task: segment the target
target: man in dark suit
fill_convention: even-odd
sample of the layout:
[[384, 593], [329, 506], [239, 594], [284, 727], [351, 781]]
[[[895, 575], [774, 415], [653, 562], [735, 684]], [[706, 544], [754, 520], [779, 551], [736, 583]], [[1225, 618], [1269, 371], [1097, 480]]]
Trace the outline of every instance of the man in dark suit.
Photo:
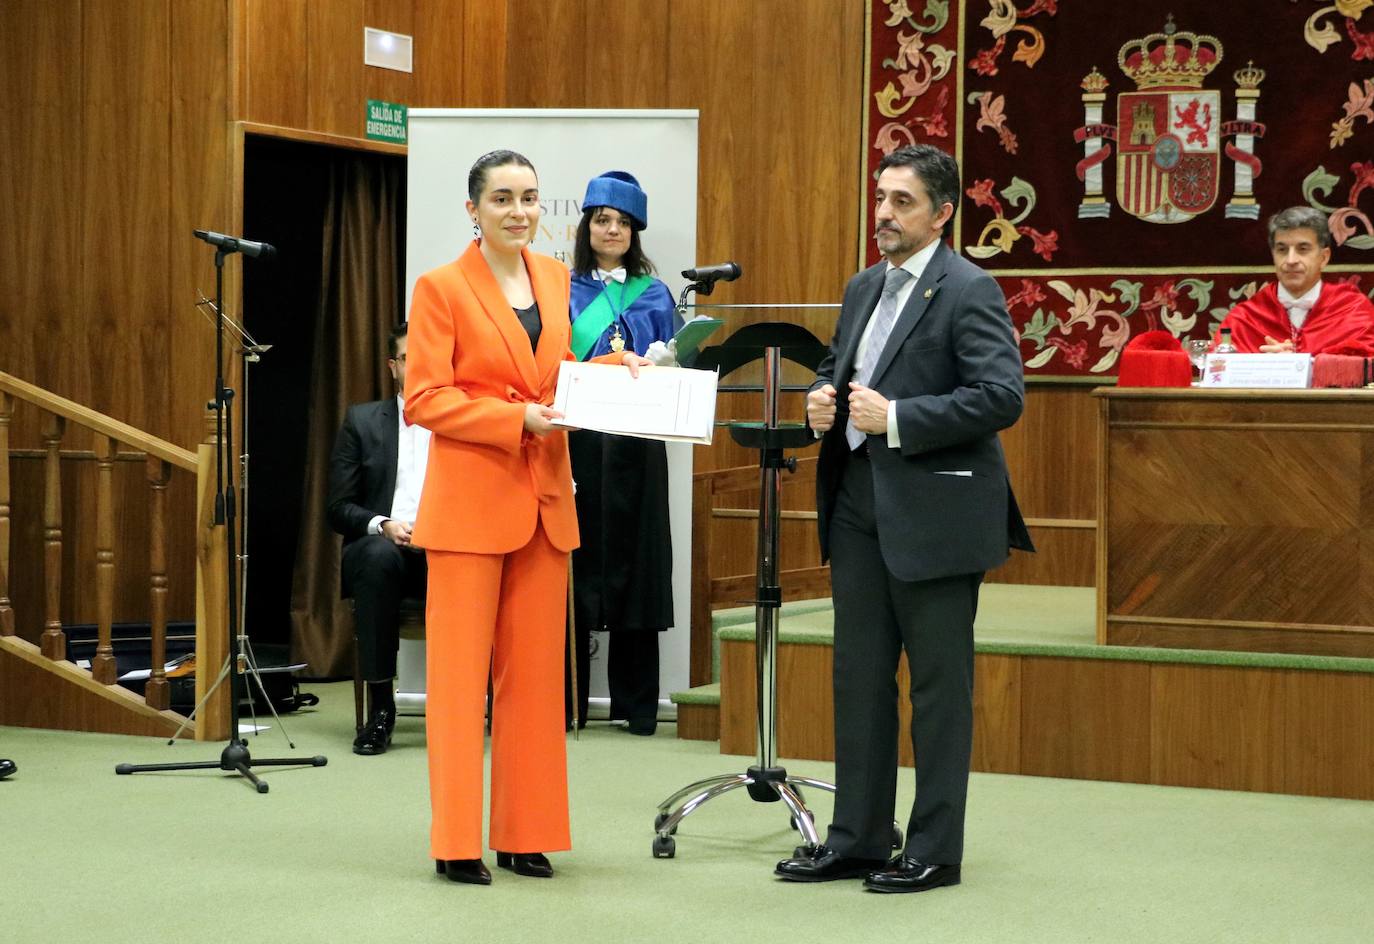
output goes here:
[[[872, 891], [917, 892], [960, 882], [965, 804], [972, 736], [973, 625], [983, 572], [1004, 563], [1011, 547], [1032, 548], [1011, 490], [997, 431], [1013, 425], [1023, 408], [1023, 369], [1003, 294], [992, 278], [944, 244], [960, 197], [958, 166], [950, 155], [926, 144], [892, 151], [879, 165], [874, 235], [885, 261], [858, 274], [848, 283], [834, 337], [807, 398], [808, 423], [822, 440], [818, 471], [818, 516], [822, 554], [831, 564], [834, 611], [834, 676], [836, 791], [833, 820], [823, 845], [777, 865], [777, 874], [795, 882], [858, 878]], [[895, 674], [902, 649], [910, 667], [917, 791], [902, 852], [888, 862], [896, 791], [898, 713]]]
[[407, 325], [403, 323], [392, 330], [388, 345], [388, 364], [396, 386], [396, 397], [349, 406], [331, 457], [328, 506], [329, 525], [343, 537], [342, 594], [353, 597], [360, 671], [368, 687], [370, 708], [367, 720], [356, 736], [353, 749], [356, 754], [373, 755], [386, 752], [396, 721], [393, 681], [396, 671], [399, 636], [399, 609], [402, 598], [425, 596], [427, 573], [425, 554], [409, 542], [425, 474], [430, 434], [425, 428], [407, 425], [401, 415], [406, 366]]

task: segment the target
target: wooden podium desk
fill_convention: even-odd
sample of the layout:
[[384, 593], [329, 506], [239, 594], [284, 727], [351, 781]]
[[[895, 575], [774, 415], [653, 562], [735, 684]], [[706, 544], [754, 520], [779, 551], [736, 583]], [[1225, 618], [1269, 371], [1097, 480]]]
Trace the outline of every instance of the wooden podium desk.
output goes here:
[[1239, 390], [1155, 388], [1102, 388], [1094, 393], [1099, 399], [1099, 453], [1097, 559], [1097, 639], [1104, 644], [1374, 657], [1374, 390]]

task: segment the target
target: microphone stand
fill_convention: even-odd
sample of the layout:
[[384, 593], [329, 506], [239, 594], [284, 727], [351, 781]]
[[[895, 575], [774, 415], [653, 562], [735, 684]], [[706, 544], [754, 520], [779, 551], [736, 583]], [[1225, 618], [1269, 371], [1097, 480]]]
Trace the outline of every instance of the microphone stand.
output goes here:
[[[215, 461], [216, 469], [216, 493], [214, 505], [214, 525], [224, 527], [226, 548], [227, 626], [242, 637], [237, 594], [237, 567], [235, 527], [237, 517], [232, 465], [232, 403], [234, 391], [226, 385], [224, 375], [224, 336], [223, 317], [216, 319], [215, 383], [214, 398], [207, 406], [216, 411]], [[261, 795], [268, 792], [269, 786], [254, 774], [252, 767], [283, 766], [326, 766], [327, 758], [318, 755], [308, 758], [253, 759], [239, 731], [240, 711], [240, 656], [235, 655], [231, 644], [212, 690], [227, 675], [230, 681], [229, 740], [217, 761], [158, 764], [118, 764], [114, 772], [120, 775], [149, 772], [216, 769], [238, 774], [249, 781]], [[216, 272], [215, 313], [223, 315], [223, 265], [225, 256], [235, 249], [216, 246], [214, 261]]]

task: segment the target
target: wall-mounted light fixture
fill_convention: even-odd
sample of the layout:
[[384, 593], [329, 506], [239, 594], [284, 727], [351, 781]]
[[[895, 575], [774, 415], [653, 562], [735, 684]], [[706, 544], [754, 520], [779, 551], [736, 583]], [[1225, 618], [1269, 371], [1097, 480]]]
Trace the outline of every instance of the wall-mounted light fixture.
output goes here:
[[365, 27], [365, 65], [409, 73], [413, 73], [413, 38], [407, 35]]

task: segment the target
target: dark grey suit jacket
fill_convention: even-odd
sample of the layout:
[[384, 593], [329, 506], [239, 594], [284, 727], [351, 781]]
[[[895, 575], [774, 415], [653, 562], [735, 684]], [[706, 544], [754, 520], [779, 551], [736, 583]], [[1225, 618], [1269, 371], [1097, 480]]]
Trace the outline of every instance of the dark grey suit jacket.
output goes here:
[[398, 455], [398, 418], [396, 397], [349, 406], [336, 439], [330, 462], [327, 514], [331, 528], [343, 536], [345, 545], [367, 534], [367, 525], [374, 516], [390, 514], [395, 491]]
[[[994, 279], [941, 243], [897, 319], [868, 386], [895, 402], [901, 449], [889, 448], [886, 436], [869, 436], [879, 541], [884, 561], [895, 577], [911, 581], [987, 571], [1005, 562], [1011, 548], [1034, 550], [1010, 486], [998, 432], [1012, 425], [1022, 413], [1024, 388], [1022, 364], [1003, 294]], [[817, 476], [817, 501], [822, 560], [829, 559], [829, 520], [849, 452], [845, 436], [848, 391], [858, 342], [879, 298], [884, 280], [885, 261], [858, 274], [847, 285], [835, 334], [812, 389], [831, 382], [838, 392], [836, 424], [823, 436]]]

